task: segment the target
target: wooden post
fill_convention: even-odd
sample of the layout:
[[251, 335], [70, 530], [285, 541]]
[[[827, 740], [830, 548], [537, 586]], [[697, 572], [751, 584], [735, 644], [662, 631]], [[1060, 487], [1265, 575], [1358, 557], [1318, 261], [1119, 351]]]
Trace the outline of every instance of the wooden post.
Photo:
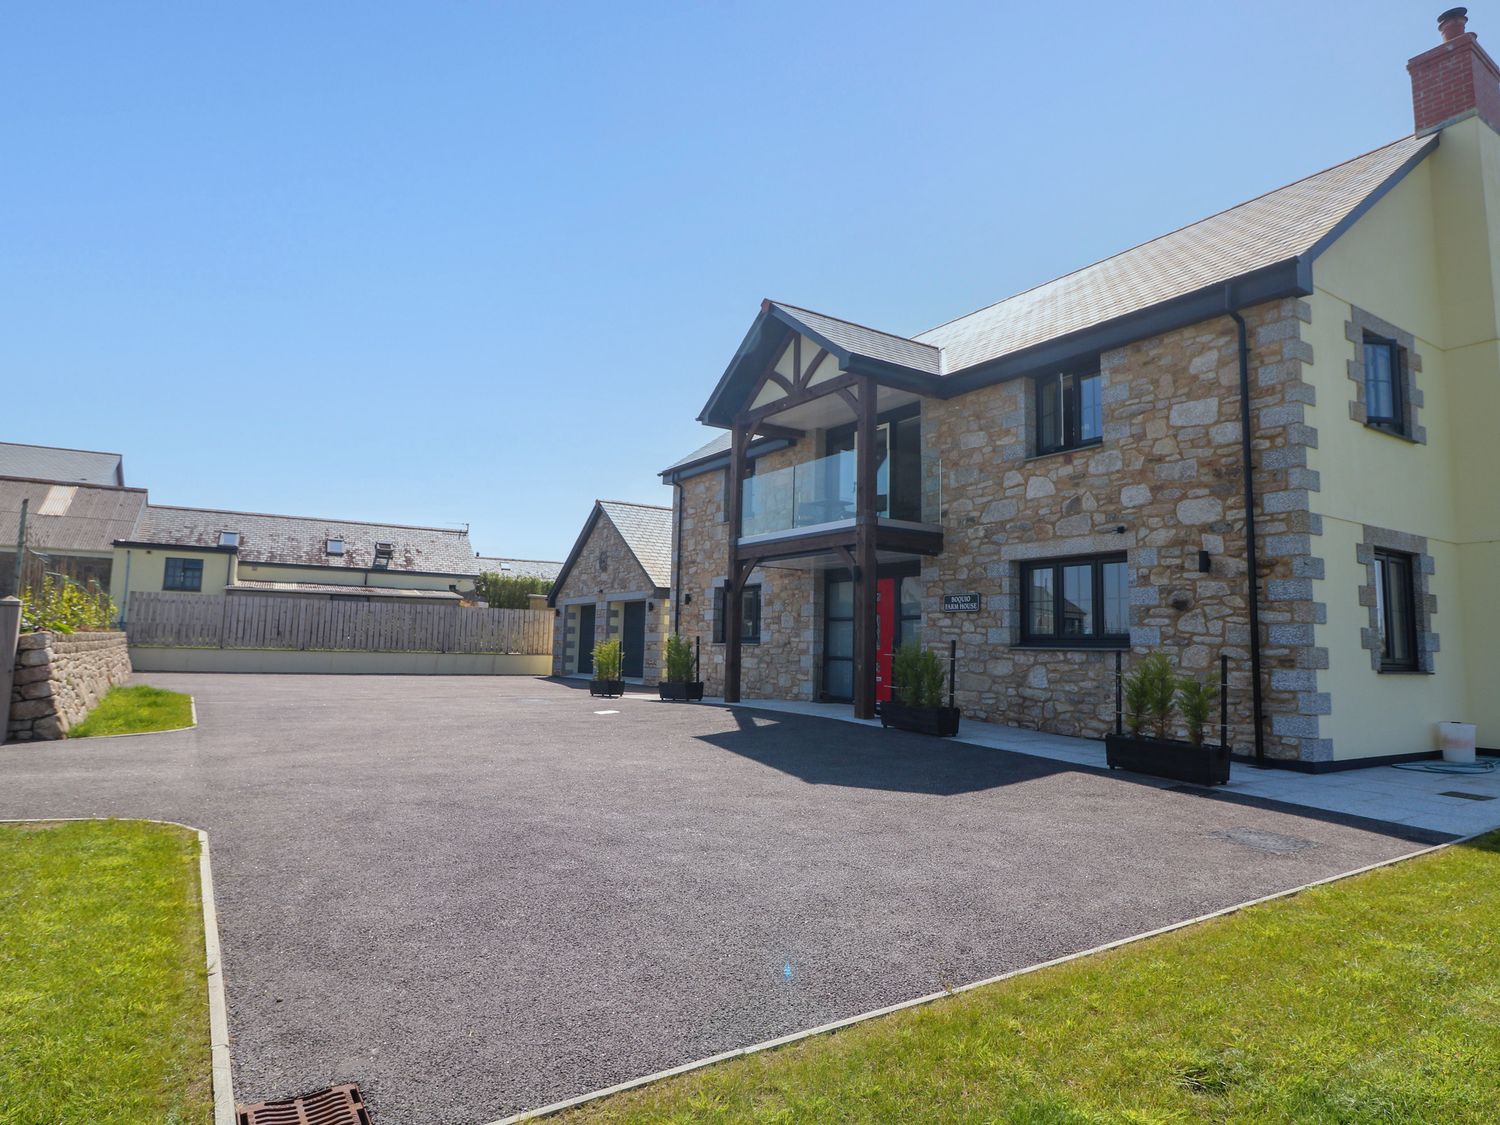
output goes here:
[[723, 630], [725, 649], [724, 674], [724, 699], [727, 704], [740, 701], [741, 644], [743, 615], [743, 579], [739, 557], [738, 540], [740, 536], [745, 458], [750, 430], [742, 423], [736, 423], [732, 430], [726, 502], [726, 520], [728, 528], [728, 542]]
[[873, 380], [866, 376], [861, 378], [858, 390], [858, 409], [856, 429], [856, 491], [854, 605], [853, 703], [855, 716], [862, 719], [875, 718], [876, 629], [877, 599], [877, 519], [875, 442], [877, 425], [877, 389]]

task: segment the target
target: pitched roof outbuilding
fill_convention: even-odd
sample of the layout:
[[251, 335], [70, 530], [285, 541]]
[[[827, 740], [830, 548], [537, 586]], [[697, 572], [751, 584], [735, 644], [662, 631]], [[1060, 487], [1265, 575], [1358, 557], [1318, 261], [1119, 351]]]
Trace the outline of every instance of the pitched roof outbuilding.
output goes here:
[[554, 581], [548, 597], [548, 604], [552, 606], [601, 517], [610, 521], [655, 588], [660, 591], [668, 590], [671, 584], [672, 566], [671, 556], [673, 508], [632, 502], [596, 500], [587, 520]]
[[28, 500], [27, 537], [29, 548], [42, 554], [48, 551], [110, 553], [115, 539], [130, 537], [147, 502], [146, 490], [0, 477], [0, 549], [15, 550], [21, 500]]
[[563, 565], [561, 561], [548, 561], [485, 556], [479, 556], [476, 560], [480, 573], [491, 572], [520, 577], [533, 577], [550, 581], [555, 580]]
[[[372, 569], [378, 543], [390, 543], [393, 552], [387, 570], [471, 576], [478, 573], [478, 564], [466, 529], [424, 527], [194, 508], [147, 505], [132, 539], [141, 543], [205, 547], [218, 547], [221, 532], [239, 532], [238, 553], [241, 562], [360, 569]], [[343, 553], [335, 556], [327, 551], [328, 539], [342, 539]]]

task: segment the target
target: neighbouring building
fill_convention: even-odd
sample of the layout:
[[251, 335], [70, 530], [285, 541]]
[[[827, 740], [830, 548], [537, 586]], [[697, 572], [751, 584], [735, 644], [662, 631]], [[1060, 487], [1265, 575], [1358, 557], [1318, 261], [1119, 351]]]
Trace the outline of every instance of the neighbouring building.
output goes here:
[[472, 594], [479, 566], [466, 529], [424, 527], [147, 504], [130, 535], [114, 541], [112, 597], [128, 625], [130, 596], [145, 591], [240, 595], [290, 595], [339, 600], [382, 601], [421, 599], [455, 603]]
[[593, 670], [593, 644], [615, 637], [621, 640], [623, 678], [632, 682], [655, 683], [661, 677], [664, 640], [670, 625], [673, 510], [665, 506], [597, 500], [547, 597], [547, 605], [554, 610], [553, 675], [589, 677]]
[[554, 561], [478, 556], [476, 562], [480, 573], [494, 573], [506, 576], [534, 578], [554, 583], [564, 564], [559, 561]]
[[[1114, 724], [1114, 664], [1164, 650], [1184, 673], [1211, 678], [1228, 658], [1231, 737], [1238, 751], [1312, 769], [1430, 751], [1436, 720], [1476, 721], [1482, 746], [1500, 747], [1500, 605], [1488, 583], [1500, 570], [1500, 497], [1484, 459], [1500, 397], [1500, 72], [1455, 8], [1440, 19], [1441, 43], [1409, 61], [1416, 129], [1391, 144], [910, 338], [767, 300], [698, 417], [728, 433], [662, 474], [677, 498], [672, 582], [674, 626], [703, 640], [709, 690], [726, 696], [845, 700], [866, 717], [889, 688], [889, 653], [907, 639], [957, 655], [956, 699], [968, 716], [1069, 734], [1099, 736]], [[576, 659], [582, 626], [572, 605], [603, 615], [622, 586], [593, 564], [589, 528], [565, 568], [558, 659]]]
[[0, 593], [8, 593], [16, 588], [17, 543], [22, 503], [26, 503], [27, 581], [48, 574], [107, 592], [111, 587], [114, 540], [130, 534], [147, 502], [145, 489], [0, 476]]
[[12, 477], [68, 483], [123, 487], [125, 483], [121, 454], [6, 442], [0, 442], [0, 477]]

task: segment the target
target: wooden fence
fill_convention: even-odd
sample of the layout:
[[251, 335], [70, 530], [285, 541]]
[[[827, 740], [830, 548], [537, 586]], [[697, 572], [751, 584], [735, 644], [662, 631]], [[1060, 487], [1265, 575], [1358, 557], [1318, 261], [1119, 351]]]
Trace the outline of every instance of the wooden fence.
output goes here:
[[130, 595], [126, 628], [132, 645], [209, 648], [368, 652], [416, 652], [549, 655], [552, 649], [553, 614], [547, 610], [469, 608], [446, 604], [333, 601], [309, 597], [140, 592]]

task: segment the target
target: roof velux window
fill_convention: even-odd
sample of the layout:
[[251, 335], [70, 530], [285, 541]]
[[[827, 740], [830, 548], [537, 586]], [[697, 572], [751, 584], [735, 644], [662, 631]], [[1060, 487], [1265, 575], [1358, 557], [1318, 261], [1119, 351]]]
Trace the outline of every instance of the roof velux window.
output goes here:
[[389, 570], [394, 548], [391, 542], [380, 541], [375, 544], [375, 552], [372, 564], [373, 569]]
[[340, 537], [329, 537], [326, 542], [326, 551], [328, 555], [341, 556], [344, 554], [344, 540]]
[[238, 547], [240, 544], [240, 533], [236, 531], [221, 530], [218, 535], [218, 545], [222, 547]]

